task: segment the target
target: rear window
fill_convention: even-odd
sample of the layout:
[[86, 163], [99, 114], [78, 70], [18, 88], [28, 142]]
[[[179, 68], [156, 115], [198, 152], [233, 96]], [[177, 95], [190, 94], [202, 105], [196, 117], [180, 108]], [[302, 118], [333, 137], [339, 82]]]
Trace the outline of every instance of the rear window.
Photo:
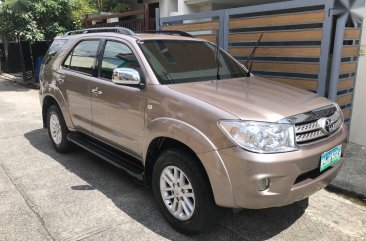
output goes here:
[[56, 39], [58, 40], [54, 40], [47, 52], [44, 59], [44, 64], [48, 64], [51, 60], [59, 51], [67, 42], [67, 40], [65, 39]]
[[85, 40], [80, 42], [76, 45], [76, 46], [70, 53], [64, 62], [63, 66], [69, 69], [88, 74], [92, 74], [95, 68], [97, 52], [98, 52], [99, 40]]

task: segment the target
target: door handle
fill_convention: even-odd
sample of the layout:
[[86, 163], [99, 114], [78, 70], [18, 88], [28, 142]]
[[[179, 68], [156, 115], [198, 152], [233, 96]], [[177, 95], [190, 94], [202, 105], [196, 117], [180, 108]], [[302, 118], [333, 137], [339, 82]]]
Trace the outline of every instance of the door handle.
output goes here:
[[100, 89], [99, 91], [99, 87], [95, 87], [97, 88], [92, 89], [92, 93], [94, 93], [96, 95], [101, 95], [103, 93]]

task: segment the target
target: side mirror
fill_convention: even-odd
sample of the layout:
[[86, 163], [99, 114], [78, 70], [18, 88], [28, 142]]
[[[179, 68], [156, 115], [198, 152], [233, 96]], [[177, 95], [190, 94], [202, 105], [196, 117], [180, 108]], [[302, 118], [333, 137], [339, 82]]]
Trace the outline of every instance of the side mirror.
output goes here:
[[114, 69], [112, 77], [112, 82], [116, 84], [136, 85], [139, 85], [141, 81], [140, 75], [138, 71], [134, 69], [130, 68], [118, 68]]

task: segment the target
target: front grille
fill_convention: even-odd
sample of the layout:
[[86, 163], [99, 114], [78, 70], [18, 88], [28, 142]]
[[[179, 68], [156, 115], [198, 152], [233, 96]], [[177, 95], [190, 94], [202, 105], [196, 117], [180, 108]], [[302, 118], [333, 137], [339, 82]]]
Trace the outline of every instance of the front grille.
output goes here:
[[298, 145], [311, 143], [323, 139], [325, 139], [337, 131], [341, 127], [343, 123], [343, 119], [341, 111], [337, 109], [334, 105], [323, 108], [290, 117], [288, 120], [295, 124], [296, 141]]

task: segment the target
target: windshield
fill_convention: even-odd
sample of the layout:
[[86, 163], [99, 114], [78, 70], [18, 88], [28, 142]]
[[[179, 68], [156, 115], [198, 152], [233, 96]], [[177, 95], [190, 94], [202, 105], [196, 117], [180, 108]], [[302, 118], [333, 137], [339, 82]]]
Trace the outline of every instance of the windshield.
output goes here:
[[168, 84], [194, 82], [212, 80], [244, 77], [248, 76], [246, 70], [231, 57], [222, 50], [218, 52], [219, 70], [217, 73], [218, 62], [216, 62], [215, 45], [208, 42], [201, 41], [181, 40], [147, 40], [140, 43], [140, 46], [146, 58], [150, 64], [157, 78], [161, 84]]

